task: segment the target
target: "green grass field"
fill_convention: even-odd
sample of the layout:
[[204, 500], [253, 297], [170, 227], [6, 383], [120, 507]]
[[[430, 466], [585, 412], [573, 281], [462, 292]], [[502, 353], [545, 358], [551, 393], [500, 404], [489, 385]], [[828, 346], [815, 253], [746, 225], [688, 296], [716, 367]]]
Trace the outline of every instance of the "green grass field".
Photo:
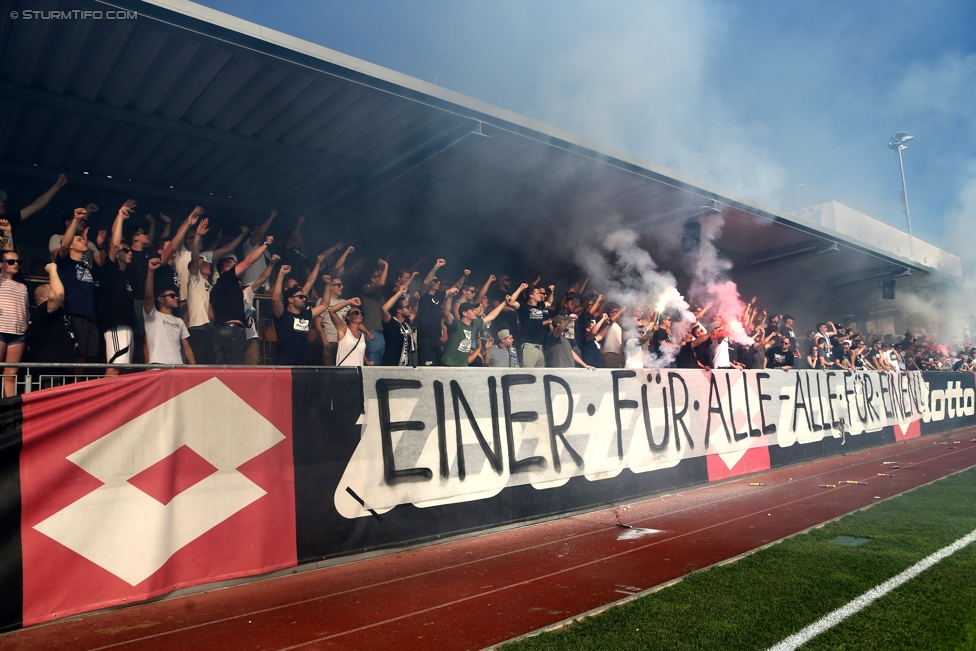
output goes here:
[[[932, 554], [976, 529], [976, 469], [970, 469], [792, 538], [727, 565], [695, 573], [672, 586], [555, 631], [504, 645], [504, 651], [623, 649], [712, 649], [735, 650], [767, 649]], [[971, 544], [874, 602], [870, 606], [808, 642], [802, 649], [833, 650], [976, 650], [976, 543]], [[831, 542], [842, 535], [870, 539], [866, 544], [850, 547]]]

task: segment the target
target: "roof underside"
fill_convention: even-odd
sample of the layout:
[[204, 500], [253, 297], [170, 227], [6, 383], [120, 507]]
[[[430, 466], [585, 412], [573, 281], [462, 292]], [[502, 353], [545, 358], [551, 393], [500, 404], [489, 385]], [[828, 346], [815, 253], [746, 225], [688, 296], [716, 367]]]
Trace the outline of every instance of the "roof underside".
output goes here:
[[[736, 280], [749, 286], [751, 276], [769, 280], [771, 265], [800, 282], [839, 283], [866, 276], [926, 271], [902, 259], [738, 200], [674, 174], [508, 113], [363, 63], [354, 69], [322, 48], [291, 49], [236, 29], [242, 22], [213, 12], [209, 21], [189, 15], [183, 3], [160, 0], [165, 6], [131, 1], [114, 3], [4, 0], [0, 15], [26, 10], [110, 10], [120, 6], [139, 11], [137, 20], [5, 20], [0, 23], [0, 175], [7, 180], [40, 183], [62, 170], [72, 176], [71, 191], [106, 194], [169, 206], [204, 205], [210, 214], [247, 215], [250, 221], [271, 207], [294, 214], [305, 213], [322, 232], [348, 238], [365, 229], [390, 245], [423, 247], [449, 227], [454, 248], [468, 240], [469, 255], [489, 241], [498, 244], [568, 237], [581, 221], [631, 224], [642, 236], [643, 245], [666, 258], [684, 221], [720, 211], [726, 222], [716, 245], [734, 264]], [[841, 251], [826, 250], [837, 241]]]

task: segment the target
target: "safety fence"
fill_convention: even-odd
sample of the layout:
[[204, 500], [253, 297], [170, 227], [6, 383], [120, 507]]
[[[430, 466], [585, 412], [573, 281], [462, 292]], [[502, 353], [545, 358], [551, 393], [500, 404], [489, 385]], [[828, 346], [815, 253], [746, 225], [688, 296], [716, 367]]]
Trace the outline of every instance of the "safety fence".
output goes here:
[[103, 377], [104, 367], [73, 370], [24, 365], [24, 393], [0, 401], [0, 628], [7, 629], [152, 598], [185, 587], [241, 577], [596, 507], [817, 458], [976, 424], [976, 385], [973, 374], [732, 371], [521, 369], [242, 367], [141, 367], [139, 372]]

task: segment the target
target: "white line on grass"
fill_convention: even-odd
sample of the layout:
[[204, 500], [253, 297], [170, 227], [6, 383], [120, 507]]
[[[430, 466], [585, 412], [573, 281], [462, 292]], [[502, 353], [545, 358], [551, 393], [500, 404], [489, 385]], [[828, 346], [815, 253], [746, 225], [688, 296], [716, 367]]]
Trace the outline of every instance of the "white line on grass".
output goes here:
[[964, 537], [925, 558], [896, 576], [870, 590], [846, 605], [826, 615], [802, 630], [788, 637], [767, 651], [792, 651], [813, 638], [838, 624], [848, 617], [860, 611], [879, 598], [915, 577], [930, 567], [976, 540], [976, 529]]

